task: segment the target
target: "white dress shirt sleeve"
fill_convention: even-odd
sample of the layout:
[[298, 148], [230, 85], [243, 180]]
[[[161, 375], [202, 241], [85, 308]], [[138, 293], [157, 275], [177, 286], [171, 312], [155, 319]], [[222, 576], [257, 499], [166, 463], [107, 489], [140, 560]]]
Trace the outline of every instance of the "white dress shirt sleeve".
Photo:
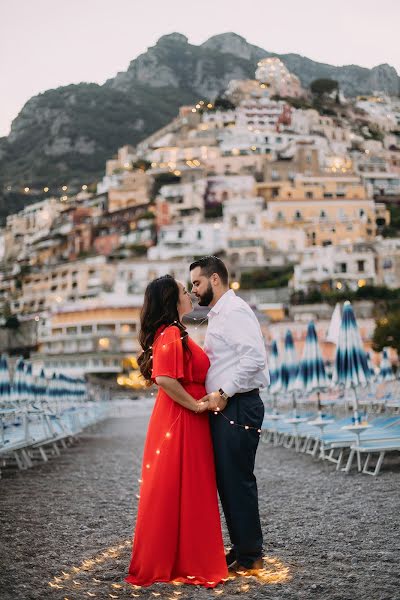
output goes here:
[[250, 389], [257, 387], [254, 383], [254, 376], [266, 368], [266, 350], [260, 327], [258, 321], [245, 308], [238, 307], [229, 312], [229, 322], [225, 328], [224, 334], [226, 335], [227, 342], [234, 348], [237, 355], [237, 367], [233, 375], [229, 380], [223, 381], [221, 387], [228, 396], [232, 396], [236, 393], [244, 389]]

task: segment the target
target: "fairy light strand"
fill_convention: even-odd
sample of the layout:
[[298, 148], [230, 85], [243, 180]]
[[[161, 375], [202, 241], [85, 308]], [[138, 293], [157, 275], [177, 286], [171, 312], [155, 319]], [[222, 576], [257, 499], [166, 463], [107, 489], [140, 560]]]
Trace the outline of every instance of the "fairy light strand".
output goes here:
[[[216, 416], [220, 415], [232, 426], [236, 427], [241, 428], [247, 431], [256, 431], [260, 436], [262, 432], [261, 428], [251, 426], [246, 424], [242, 424], [238, 423], [231, 419], [221, 412], [219, 408], [213, 411]], [[175, 344], [178, 340], [177, 338], [169, 342], [162, 344], [162, 348], [164, 349], [172, 344]], [[147, 349], [142, 352], [147, 352], [153, 349], [154, 346], [151, 346]], [[157, 341], [161, 335], [162, 337], [165, 333], [165, 330], [160, 333], [160, 335], [155, 341]], [[200, 326], [208, 317], [200, 321], [199, 324]], [[179, 340], [183, 340], [186, 336], [180, 336]], [[171, 326], [177, 323], [177, 321], [174, 321]], [[153, 354], [149, 357], [153, 359]]]

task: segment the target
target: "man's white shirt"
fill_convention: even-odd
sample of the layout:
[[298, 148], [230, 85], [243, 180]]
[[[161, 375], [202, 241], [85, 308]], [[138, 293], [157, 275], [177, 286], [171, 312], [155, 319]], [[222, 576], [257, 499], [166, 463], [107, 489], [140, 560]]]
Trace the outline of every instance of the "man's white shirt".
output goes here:
[[269, 381], [265, 346], [259, 322], [248, 304], [234, 293], [233, 290], [228, 290], [217, 302], [208, 313], [208, 326], [205, 338], [204, 349], [210, 361], [210, 366], [206, 379], [206, 389], [208, 393], [222, 389], [228, 396], [267, 386]]

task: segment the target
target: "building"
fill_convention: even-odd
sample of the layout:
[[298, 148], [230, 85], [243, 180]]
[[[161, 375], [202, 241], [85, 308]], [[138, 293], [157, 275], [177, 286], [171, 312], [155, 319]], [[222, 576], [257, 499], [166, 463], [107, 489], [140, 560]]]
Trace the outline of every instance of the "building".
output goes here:
[[190, 278], [187, 260], [159, 260], [137, 259], [126, 259], [115, 264], [115, 275], [114, 294], [120, 297], [125, 297], [130, 294], [135, 294], [139, 295], [144, 293], [148, 283], [157, 278], [168, 274], [185, 284]]
[[345, 240], [352, 242], [367, 240], [373, 241], [376, 234], [376, 224], [377, 218], [384, 223], [389, 223], [389, 213], [383, 205], [377, 204], [369, 197], [365, 188], [357, 177], [305, 177], [297, 174], [291, 182], [261, 183], [257, 185], [258, 194], [264, 197], [266, 204], [266, 209], [263, 216], [263, 225], [266, 230], [272, 227], [293, 227], [302, 228], [306, 233], [308, 245], [322, 245], [339, 244]]
[[159, 232], [158, 241], [157, 245], [148, 249], [148, 258], [151, 260], [168, 260], [172, 258], [185, 257], [190, 258], [196, 256], [212, 255], [221, 252], [226, 246], [226, 240], [224, 228], [218, 223], [200, 223], [198, 224], [191, 224], [184, 227], [181, 225], [170, 225], [162, 227]]
[[299, 97], [304, 93], [301, 87], [300, 81], [298, 77], [291, 73], [280, 59], [275, 57], [270, 57], [261, 60], [258, 62], [255, 76], [262, 86], [266, 87], [270, 95], [276, 95], [292, 97]]
[[265, 248], [261, 223], [261, 215], [264, 203], [262, 198], [240, 195], [237, 196], [225, 201], [223, 205], [223, 222], [226, 233], [226, 239], [227, 245], [226, 252], [228, 260], [232, 266], [249, 267], [265, 266]]
[[108, 191], [108, 212], [116, 212], [134, 206], [138, 206], [148, 204], [150, 200], [150, 193], [152, 181], [147, 172], [140, 169], [135, 169], [131, 171], [125, 171], [118, 185], [116, 186], [111, 185]]
[[69, 375], [80, 376], [88, 374], [118, 374], [123, 370], [123, 360], [133, 359], [140, 349], [137, 338], [142, 297], [130, 296], [126, 298], [105, 295], [95, 300], [66, 304], [61, 307], [54, 307], [48, 319], [41, 323], [38, 336], [39, 348], [37, 353], [33, 354], [32, 361], [36, 369], [42, 368]]
[[62, 304], [69, 301], [95, 297], [105, 290], [112, 288], [114, 277], [114, 269], [112, 265], [106, 263], [105, 257], [97, 256], [92, 258], [70, 262], [66, 262], [37, 269], [30, 269], [19, 275], [15, 291], [10, 296], [4, 299], [9, 301], [12, 312], [16, 314], [35, 314]]
[[355, 290], [366, 285], [373, 285], [376, 281], [375, 252], [373, 247], [365, 244], [343, 244], [334, 246], [310, 248], [306, 250], [300, 263], [295, 266], [293, 279], [291, 283], [294, 290], [308, 292], [316, 289], [323, 291], [351, 289]]

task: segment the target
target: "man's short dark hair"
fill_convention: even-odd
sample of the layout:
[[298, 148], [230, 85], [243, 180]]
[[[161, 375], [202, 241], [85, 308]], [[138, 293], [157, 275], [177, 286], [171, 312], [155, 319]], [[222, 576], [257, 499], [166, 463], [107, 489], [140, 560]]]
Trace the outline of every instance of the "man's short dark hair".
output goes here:
[[228, 285], [228, 280], [229, 278], [228, 271], [223, 261], [219, 258], [215, 256], [206, 256], [194, 262], [189, 267], [191, 271], [197, 267], [200, 267], [203, 275], [210, 278], [213, 273], [217, 273], [221, 280], [224, 285]]

